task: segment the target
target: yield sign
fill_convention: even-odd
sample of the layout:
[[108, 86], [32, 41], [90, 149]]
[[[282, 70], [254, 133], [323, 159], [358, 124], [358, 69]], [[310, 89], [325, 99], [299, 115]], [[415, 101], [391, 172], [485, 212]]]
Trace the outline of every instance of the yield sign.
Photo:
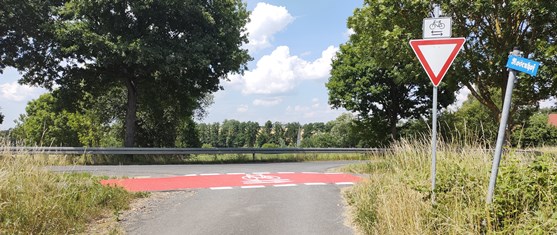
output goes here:
[[433, 84], [434, 86], [438, 86], [460, 50], [465, 42], [465, 38], [448, 38], [446, 39], [429, 39], [411, 40], [410, 44], [412, 48]]

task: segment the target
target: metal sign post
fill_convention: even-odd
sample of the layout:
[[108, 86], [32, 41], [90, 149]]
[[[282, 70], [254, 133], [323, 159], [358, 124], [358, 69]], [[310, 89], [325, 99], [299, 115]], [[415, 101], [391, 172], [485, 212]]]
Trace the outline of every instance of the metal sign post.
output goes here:
[[516, 46], [511, 53], [508, 60], [507, 65], [509, 72], [508, 80], [500, 123], [498, 131], [498, 136], [494, 155], [488, 191], [486, 199], [487, 205], [492, 203], [497, 178], [498, 170], [501, 158], [503, 144], [505, 137], [505, 133], [511, 102], [513, 89], [516, 77], [517, 70], [527, 73], [533, 76], [535, 76], [539, 66], [538, 62], [525, 59], [520, 57], [522, 53]]
[[437, 86], [433, 86], [433, 99], [432, 120], [432, 155], [431, 176], [431, 185], [432, 183], [431, 190], [432, 194], [431, 199], [433, 204], [435, 204], [435, 195], [436, 173], [436, 156], [437, 134], [437, 97], [438, 91]]
[[434, 4], [434, 18], [424, 19], [423, 23], [424, 35], [424, 39], [420, 40], [410, 40], [410, 45], [433, 84], [432, 117], [432, 145], [431, 188], [431, 199], [433, 204], [435, 204], [436, 167], [437, 130], [437, 120], [438, 86], [465, 42], [466, 38], [451, 38], [451, 32], [452, 22], [451, 18], [439, 18], [441, 13], [439, 4]]

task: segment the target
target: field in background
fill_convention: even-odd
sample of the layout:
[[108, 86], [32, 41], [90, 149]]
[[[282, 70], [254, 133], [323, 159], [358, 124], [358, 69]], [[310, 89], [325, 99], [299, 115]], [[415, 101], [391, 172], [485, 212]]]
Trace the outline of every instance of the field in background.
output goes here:
[[120, 188], [102, 186], [99, 182], [100, 178], [85, 174], [60, 174], [47, 171], [43, 167], [46, 163], [44, 159], [34, 158], [21, 153], [16, 156], [2, 151], [0, 146], [0, 234], [63, 234], [84, 232], [88, 223], [106, 214], [112, 215], [116, 220], [120, 210], [127, 209], [131, 200], [144, 194], [131, 194]]
[[543, 154], [520, 153], [511, 151], [503, 155], [493, 204], [489, 206], [485, 203], [493, 152], [479, 149], [478, 145], [459, 146], [443, 143], [438, 145], [437, 162], [436, 204], [431, 204], [431, 180], [430, 176], [431, 164], [431, 147], [429, 143], [417, 141], [400, 141], [393, 145], [392, 151], [384, 157], [372, 157], [372, 162], [348, 166], [343, 170], [355, 173], [369, 174], [369, 178], [344, 194], [350, 206], [352, 220], [364, 234], [544, 234], [557, 234], [557, 159], [554, 148], [536, 149], [547, 152]]
[[303, 154], [256, 154], [255, 156], [251, 154], [228, 154], [210, 155], [204, 154], [178, 155], [136, 155], [132, 156], [126, 155], [65, 155], [67, 156], [56, 155], [36, 154], [32, 158], [47, 162], [52, 165], [109, 165], [132, 164], [144, 165], [147, 164], [216, 164], [239, 163], [291, 162], [314, 161], [351, 160], [368, 160], [373, 155], [369, 154], [354, 153], [340, 154], [336, 153], [324, 154], [307, 153]]

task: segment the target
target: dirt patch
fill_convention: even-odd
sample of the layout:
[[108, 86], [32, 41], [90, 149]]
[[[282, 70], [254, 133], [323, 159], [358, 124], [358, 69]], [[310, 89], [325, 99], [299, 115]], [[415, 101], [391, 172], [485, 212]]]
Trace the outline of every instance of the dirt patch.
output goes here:
[[116, 214], [112, 212], [107, 212], [101, 217], [90, 223], [87, 228], [82, 234], [126, 234], [126, 227], [130, 225], [138, 222], [148, 217], [159, 208], [159, 205], [164, 204], [169, 198], [180, 197], [190, 197], [196, 193], [192, 191], [171, 191], [167, 192], [153, 192], [147, 197], [135, 199], [130, 205], [130, 209]]

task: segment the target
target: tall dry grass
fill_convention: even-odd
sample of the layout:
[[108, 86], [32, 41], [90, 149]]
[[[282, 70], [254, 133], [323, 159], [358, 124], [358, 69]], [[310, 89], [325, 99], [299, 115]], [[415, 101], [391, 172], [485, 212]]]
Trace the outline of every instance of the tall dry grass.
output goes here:
[[367, 173], [370, 178], [346, 193], [345, 196], [350, 206], [353, 220], [364, 234], [508, 234], [557, 233], [557, 157], [549, 154], [539, 156], [510, 152], [504, 153], [493, 204], [488, 206], [485, 202], [491, 167], [492, 152], [484, 148], [484, 144], [438, 142], [437, 155], [437, 171], [435, 197], [435, 205], [431, 201], [431, 148], [430, 141], [420, 140], [403, 140], [392, 144], [392, 151], [386, 157], [374, 157], [368, 164], [351, 166], [346, 169], [358, 173]]
[[12, 154], [0, 148], [0, 234], [59, 234], [76, 233], [84, 230], [87, 223], [107, 212], [115, 214], [119, 211], [127, 208], [133, 195], [119, 188], [107, 187], [100, 185], [99, 178], [86, 174], [59, 174], [50, 172], [44, 169], [45, 159], [35, 158], [23, 152]]

